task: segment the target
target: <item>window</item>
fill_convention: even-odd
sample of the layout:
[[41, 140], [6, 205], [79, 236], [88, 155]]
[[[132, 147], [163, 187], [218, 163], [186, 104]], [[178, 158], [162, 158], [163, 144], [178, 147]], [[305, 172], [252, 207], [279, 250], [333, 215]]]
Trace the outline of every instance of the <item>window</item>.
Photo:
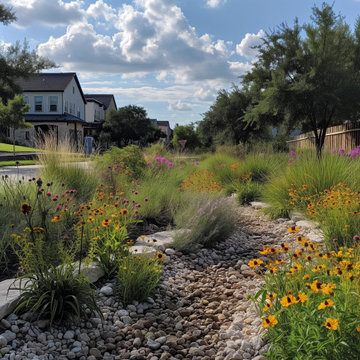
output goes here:
[[49, 105], [50, 103], [49, 108], [50, 112], [55, 112], [57, 111], [58, 97], [56, 96], [50, 96], [49, 99]]
[[80, 118], [80, 107], [78, 107], [77, 110], [77, 117]]
[[42, 112], [42, 108], [43, 98], [42, 96], [35, 96], [35, 111], [37, 111]]
[[68, 109], [68, 102], [66, 99], [65, 104], [65, 112], [66, 112], [70, 111]]
[[29, 104], [29, 101], [28, 96], [24, 96], [24, 101], [23, 99], [24, 104]]
[[75, 93], [75, 89], [73, 85], [72, 90], [73, 95]]

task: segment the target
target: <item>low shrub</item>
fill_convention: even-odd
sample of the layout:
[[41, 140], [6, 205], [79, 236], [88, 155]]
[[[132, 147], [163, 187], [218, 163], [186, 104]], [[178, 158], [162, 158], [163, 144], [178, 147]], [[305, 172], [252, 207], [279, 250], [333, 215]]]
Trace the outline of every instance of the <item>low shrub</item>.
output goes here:
[[266, 271], [265, 278], [266, 285], [254, 297], [260, 314], [263, 319], [262, 326], [266, 328], [271, 345], [266, 357], [273, 360], [290, 359], [324, 359], [328, 360], [355, 359], [360, 358], [360, 349], [358, 345], [360, 337], [360, 281], [360, 249], [358, 245], [354, 248], [340, 248], [336, 251], [326, 252], [321, 252], [322, 244], [313, 243], [298, 235], [297, 240], [302, 249], [289, 251], [288, 244], [282, 244], [281, 250], [273, 248], [264, 248], [259, 254], [269, 257], [266, 265], [261, 259], [255, 259], [249, 262], [249, 266], [254, 267], [265, 266]]
[[189, 231], [183, 232], [176, 235], [174, 241], [174, 246], [178, 249], [188, 252], [193, 250], [199, 245], [210, 247], [229, 236], [234, 231], [236, 216], [234, 201], [229, 198], [225, 198], [220, 194], [202, 194], [188, 193], [185, 198], [184, 202], [186, 206], [179, 210], [175, 217], [175, 222], [178, 229], [189, 229]]
[[141, 302], [151, 295], [157, 286], [161, 276], [161, 263], [164, 259], [164, 255], [159, 252], [152, 257], [143, 255], [139, 256], [135, 256], [131, 254], [121, 259], [119, 263], [117, 278], [117, 293], [124, 304], [128, 304], [135, 300]]
[[256, 182], [253, 182], [250, 178], [248, 181], [242, 182], [237, 183], [234, 187], [235, 192], [237, 195], [238, 200], [241, 205], [247, 205], [254, 201], [258, 200], [261, 198], [262, 194], [262, 186]]
[[15, 312], [30, 312], [33, 320], [45, 319], [50, 321], [50, 326], [54, 323], [71, 323], [78, 321], [82, 318], [86, 318], [90, 315], [95, 315], [102, 318], [102, 314], [96, 303], [95, 298], [96, 294], [88, 281], [82, 274], [78, 275], [74, 275], [74, 266], [64, 264], [58, 267], [51, 265], [47, 271], [42, 272], [21, 278], [19, 285], [20, 294]]

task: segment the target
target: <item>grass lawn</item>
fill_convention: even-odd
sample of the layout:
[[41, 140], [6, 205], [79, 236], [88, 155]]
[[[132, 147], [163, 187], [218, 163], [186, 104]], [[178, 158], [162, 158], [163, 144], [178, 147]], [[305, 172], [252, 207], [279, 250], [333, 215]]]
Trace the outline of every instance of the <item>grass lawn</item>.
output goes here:
[[[26, 165], [35, 165], [36, 163], [36, 161], [32, 160], [22, 160], [17, 162], [19, 166]], [[16, 166], [16, 162], [14, 161], [0, 161], [0, 167], [9, 166]]]
[[[36, 152], [39, 150], [33, 148], [21, 146], [16, 145], [15, 148], [15, 152]], [[0, 152], [13, 152], [13, 146], [12, 144], [0, 143]]]

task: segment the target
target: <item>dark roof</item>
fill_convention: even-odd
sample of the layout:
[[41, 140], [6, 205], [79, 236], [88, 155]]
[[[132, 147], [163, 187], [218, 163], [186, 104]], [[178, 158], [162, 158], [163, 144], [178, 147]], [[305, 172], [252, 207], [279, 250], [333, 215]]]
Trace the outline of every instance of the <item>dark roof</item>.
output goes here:
[[73, 122], [85, 123], [85, 120], [83, 120], [73, 115], [66, 113], [62, 114], [49, 114], [51, 115], [45, 114], [26, 114], [25, 117], [25, 121], [30, 122], [64, 122], [75, 123]]
[[170, 127], [169, 121], [157, 121], [157, 125], [159, 126], [163, 126], [171, 128]]
[[117, 108], [117, 107], [115, 99], [113, 95], [111, 94], [85, 94], [85, 98], [91, 100], [89, 99], [95, 100], [104, 104], [106, 110], [108, 108], [112, 99], [114, 102], [116, 110]]
[[76, 73], [41, 73], [28, 79], [19, 79], [18, 82], [19, 86], [22, 88], [23, 92], [57, 92], [55, 91], [63, 92], [72, 79], [74, 78], [79, 88], [81, 95], [85, 104], [86, 102], [81, 86], [77, 77]]

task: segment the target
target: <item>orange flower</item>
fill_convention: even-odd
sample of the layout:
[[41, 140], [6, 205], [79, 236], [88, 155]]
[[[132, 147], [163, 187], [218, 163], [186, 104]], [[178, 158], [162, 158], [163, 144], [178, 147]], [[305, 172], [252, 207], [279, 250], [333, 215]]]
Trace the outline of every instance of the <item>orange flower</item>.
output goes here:
[[275, 293], [271, 293], [266, 295], [266, 299], [270, 300], [270, 301], [274, 300], [277, 296], [277, 294]]
[[57, 215], [50, 221], [54, 223], [56, 222], [60, 222], [62, 220], [62, 216], [61, 215]]
[[325, 327], [332, 330], [337, 330], [338, 326], [338, 321], [337, 319], [333, 319], [330, 318], [326, 319], [325, 323]]
[[127, 215], [128, 214], [128, 210], [125, 208], [124, 208], [120, 210], [120, 214], [123, 215]]
[[296, 227], [296, 226], [292, 226], [286, 230], [290, 233], [295, 233], [299, 232], [299, 228]]
[[104, 219], [102, 222], [102, 226], [106, 227], [110, 225], [111, 221], [110, 219]]
[[263, 262], [262, 260], [258, 259], [254, 259], [250, 261], [249, 260], [248, 266], [251, 267], [259, 267]]
[[335, 304], [334, 303], [331, 299], [327, 299], [329, 300], [326, 300], [323, 302], [318, 306], [318, 310], [321, 310], [326, 308], [331, 307]]
[[267, 302], [266, 301], [265, 308], [264, 306], [263, 311], [265, 311], [269, 310], [272, 306], [272, 305], [271, 301]]
[[127, 243], [127, 245], [131, 246], [132, 244], [133, 246], [134, 242], [133, 240], [129, 240]]
[[285, 307], [287, 307], [291, 305], [292, 304], [296, 303], [296, 298], [292, 295], [290, 294], [282, 298], [283, 299], [279, 302]]
[[273, 315], [269, 315], [268, 317], [264, 318], [262, 325], [265, 328], [270, 327], [268, 326], [274, 327], [278, 322], [275, 316]]

